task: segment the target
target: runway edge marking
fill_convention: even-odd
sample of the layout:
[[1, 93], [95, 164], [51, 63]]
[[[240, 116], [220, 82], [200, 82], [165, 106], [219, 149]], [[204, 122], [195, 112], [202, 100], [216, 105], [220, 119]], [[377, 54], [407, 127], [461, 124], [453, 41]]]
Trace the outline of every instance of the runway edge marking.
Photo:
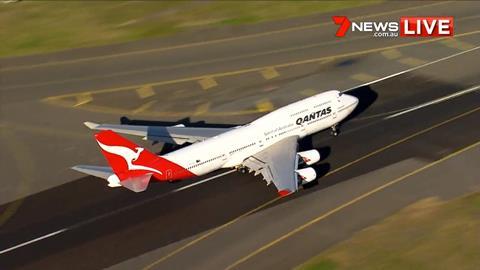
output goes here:
[[[480, 106], [474, 109], [463, 113], [453, 117], [422, 130], [419, 131], [376, 150], [370, 153], [352, 161], [341, 166], [331, 171], [324, 175], [324, 177], [331, 175], [348, 167], [368, 158], [386, 150], [394, 146], [409, 140], [420, 135], [451, 122], [480, 110]], [[205, 239], [219, 231], [235, 223], [239, 220], [277, 201], [281, 197], [278, 197], [261, 205], [220, 226], [196, 239], [193, 240], [153, 262], [143, 268], [143, 270], [147, 270], [175, 255], [189, 247]]]
[[282, 241], [328, 217], [360, 201], [395, 184], [407, 179], [412, 176], [424, 171], [434, 166], [480, 145], [480, 140], [475, 143], [454, 152], [444, 157], [419, 168], [404, 175], [394, 179], [389, 182], [378, 187], [363, 194], [348, 202], [343, 204], [312, 220], [294, 229], [271, 242], [263, 246], [246, 256], [238, 260], [232, 264], [225, 268], [228, 270], [236, 267], [251, 258], [273, 246]]

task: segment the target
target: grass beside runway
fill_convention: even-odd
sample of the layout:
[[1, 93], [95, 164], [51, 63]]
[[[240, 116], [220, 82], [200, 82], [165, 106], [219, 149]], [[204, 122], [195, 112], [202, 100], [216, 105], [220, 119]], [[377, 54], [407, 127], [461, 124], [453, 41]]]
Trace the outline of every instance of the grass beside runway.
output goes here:
[[378, 224], [370, 227], [356, 234], [350, 239], [331, 248], [297, 268], [302, 270], [365, 269], [476, 269], [480, 263], [480, 242], [478, 238], [480, 234], [480, 192], [466, 197], [446, 202], [433, 198], [425, 199], [409, 206]]
[[382, 0], [363, 1], [281, 1], [277, 2], [261, 1], [132, 1], [67, 1], [63, 2], [51, 1], [24, 1], [7, 4], [0, 4], [0, 35], [2, 42], [0, 49], [0, 57], [42, 53], [72, 48], [102, 45], [136, 40], [167, 35], [197, 27], [210, 27], [241, 24], [248, 24], [332, 11], [378, 3]]

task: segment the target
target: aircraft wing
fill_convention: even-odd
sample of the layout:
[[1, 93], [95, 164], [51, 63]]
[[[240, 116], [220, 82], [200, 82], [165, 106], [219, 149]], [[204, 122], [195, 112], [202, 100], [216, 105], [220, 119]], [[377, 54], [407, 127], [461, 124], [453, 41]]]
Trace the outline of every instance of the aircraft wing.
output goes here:
[[255, 171], [255, 175], [261, 173], [268, 184], [273, 182], [282, 197], [298, 190], [298, 182], [296, 170], [298, 164], [297, 155], [298, 141], [298, 136], [290, 136], [278, 142], [256, 154], [246, 159], [243, 164], [251, 170]]
[[146, 140], [155, 141], [160, 141], [179, 145], [187, 142], [192, 143], [205, 140], [205, 139], [216, 136], [231, 129], [229, 128], [215, 128], [195, 127], [175, 126], [170, 126], [166, 127], [162, 126], [151, 126], [131, 125], [99, 124], [90, 122], [83, 123], [89, 128], [93, 130], [111, 130], [119, 133], [140, 136]]

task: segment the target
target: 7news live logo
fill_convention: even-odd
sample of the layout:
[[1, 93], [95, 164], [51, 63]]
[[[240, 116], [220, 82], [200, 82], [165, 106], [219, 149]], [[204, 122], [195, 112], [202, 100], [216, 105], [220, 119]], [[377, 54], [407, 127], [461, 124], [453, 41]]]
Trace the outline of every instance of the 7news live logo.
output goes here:
[[344, 37], [349, 29], [353, 32], [372, 32], [374, 37], [437, 37], [454, 36], [454, 19], [450, 16], [404, 16], [400, 18], [400, 21], [385, 21], [381, 22], [365, 21], [353, 22], [349, 20], [347, 16], [333, 16], [332, 19], [335, 24], [339, 25], [336, 34], [337, 37]]

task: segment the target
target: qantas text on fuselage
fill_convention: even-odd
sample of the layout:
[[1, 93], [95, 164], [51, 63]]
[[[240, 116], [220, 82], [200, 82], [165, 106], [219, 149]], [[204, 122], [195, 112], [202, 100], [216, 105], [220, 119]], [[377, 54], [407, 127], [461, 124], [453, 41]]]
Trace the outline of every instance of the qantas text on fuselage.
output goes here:
[[[160, 181], [174, 181], [203, 175], [222, 168], [236, 168], [241, 171], [252, 171], [263, 176], [267, 183], [273, 182], [282, 196], [296, 191], [301, 184], [316, 179], [315, 170], [308, 166], [320, 160], [320, 153], [315, 149], [297, 152], [297, 140], [330, 127], [335, 136], [337, 125], [353, 111], [358, 103], [358, 99], [333, 89], [299, 101], [273, 111], [248, 124], [231, 128], [202, 128], [179, 126], [166, 127], [98, 124], [86, 122], [87, 126], [95, 130], [102, 130], [94, 136], [111, 167], [80, 165], [72, 168], [78, 171], [106, 179], [110, 186], [123, 186], [137, 192], [145, 190], [151, 178]], [[193, 143], [163, 156], [158, 156], [122, 137], [116, 133], [135, 135], [153, 141], [162, 141], [176, 144]]]

